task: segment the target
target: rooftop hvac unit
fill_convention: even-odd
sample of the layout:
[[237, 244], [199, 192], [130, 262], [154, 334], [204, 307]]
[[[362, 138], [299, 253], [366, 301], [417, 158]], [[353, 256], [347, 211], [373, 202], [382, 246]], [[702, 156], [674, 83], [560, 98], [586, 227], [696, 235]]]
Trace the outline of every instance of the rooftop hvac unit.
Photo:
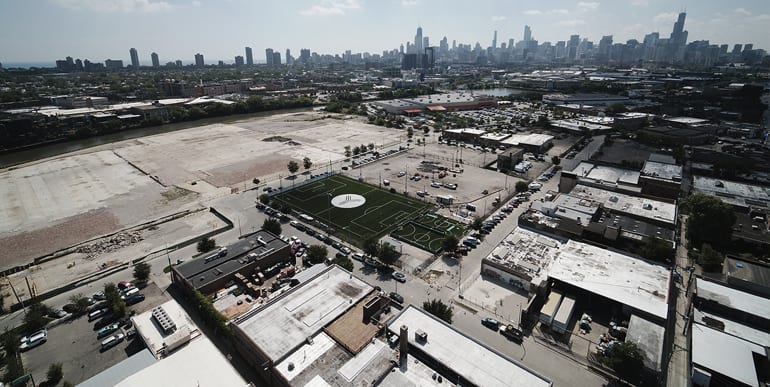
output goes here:
[[168, 315], [161, 305], [160, 307], [153, 308], [151, 312], [152, 316], [160, 326], [163, 330], [165, 334], [173, 332], [176, 328], [174, 321]]

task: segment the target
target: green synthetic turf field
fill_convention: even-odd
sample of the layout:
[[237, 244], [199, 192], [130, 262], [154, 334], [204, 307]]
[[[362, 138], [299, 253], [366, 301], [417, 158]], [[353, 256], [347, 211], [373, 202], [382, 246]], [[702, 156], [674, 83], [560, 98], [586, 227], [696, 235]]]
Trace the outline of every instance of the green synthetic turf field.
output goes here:
[[[401, 225], [420, 217], [430, 209], [431, 205], [413, 198], [391, 193], [383, 189], [340, 175], [335, 175], [327, 178], [287, 190], [272, 197], [275, 202], [288, 204], [296, 211], [312, 216], [316, 221], [327, 225], [336, 230], [336, 235], [345, 238], [360, 246], [362, 242], [372, 237], [379, 238]], [[330, 206], [330, 198], [345, 194], [357, 194], [362, 196], [366, 199], [366, 203], [360, 207], [347, 209]]]
[[465, 224], [431, 213], [426, 213], [400, 226], [391, 232], [391, 236], [416, 246], [433, 253], [437, 253], [441, 250], [444, 239], [450, 235], [454, 235], [459, 238], [466, 228]]

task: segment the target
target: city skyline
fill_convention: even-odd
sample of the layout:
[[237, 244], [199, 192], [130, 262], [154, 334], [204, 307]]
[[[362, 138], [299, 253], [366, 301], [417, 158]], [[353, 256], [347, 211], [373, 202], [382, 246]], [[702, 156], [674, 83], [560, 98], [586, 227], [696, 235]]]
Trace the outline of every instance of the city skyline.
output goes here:
[[[625, 2], [551, 1], [539, 7], [521, 7], [509, 12], [502, 1], [486, 1], [471, 7], [464, 3], [443, 3], [409, 0], [384, 3], [353, 0], [304, 1], [281, 8], [269, 3], [256, 5], [242, 0], [231, 0], [223, 4], [203, 1], [104, 0], [49, 0], [43, 8], [16, 1], [0, 3], [0, 62], [50, 62], [68, 56], [87, 58], [96, 61], [115, 59], [131, 63], [128, 48], [138, 48], [140, 65], [150, 66], [150, 52], [158, 53], [161, 63], [179, 60], [190, 63], [198, 52], [210, 58], [207, 62], [223, 60], [230, 64], [236, 55], [243, 55], [245, 46], [255, 49], [254, 62], [265, 63], [265, 58], [258, 54], [269, 48], [281, 53], [287, 48], [298, 53], [302, 47], [323, 54], [341, 54], [346, 51], [380, 53], [415, 39], [414, 32], [419, 25], [433, 47], [446, 35], [449, 41], [486, 47], [491, 45], [496, 30], [498, 43], [523, 40], [524, 25], [530, 26], [533, 39], [555, 43], [576, 34], [596, 42], [603, 36], [612, 34], [616, 43], [632, 39], [641, 40], [652, 31], [668, 35], [680, 10], [667, 3], [655, 0], [630, 0]], [[710, 40], [711, 44], [740, 44], [753, 43], [755, 48], [768, 48], [769, 36], [763, 31], [770, 19], [770, 8], [765, 1], [743, 0], [724, 4], [700, 4], [687, 10], [688, 41]], [[189, 28], [190, 23], [206, 23], [216, 27], [207, 29]], [[625, 14], [635, 14], [635, 18], [616, 17]], [[221, 23], [211, 23], [216, 18], [230, 21]], [[188, 28], [179, 28], [179, 22], [187, 22]], [[59, 31], [53, 38], [49, 32], [53, 29]], [[249, 18], [257, 14], [271, 17]], [[22, 37], [16, 31], [25, 31]]]

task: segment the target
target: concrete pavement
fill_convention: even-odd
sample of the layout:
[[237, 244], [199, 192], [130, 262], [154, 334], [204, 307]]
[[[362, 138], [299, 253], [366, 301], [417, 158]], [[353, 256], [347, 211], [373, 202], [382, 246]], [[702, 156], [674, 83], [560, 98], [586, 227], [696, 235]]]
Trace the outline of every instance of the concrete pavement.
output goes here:
[[676, 290], [672, 296], [676, 298], [676, 309], [673, 317], [675, 321], [673, 327], [673, 342], [668, 354], [670, 356], [667, 373], [667, 387], [688, 387], [692, 385], [690, 365], [690, 352], [691, 348], [690, 333], [690, 317], [691, 291], [687, 291], [694, 286], [689, 279], [693, 278], [686, 269], [692, 267], [693, 263], [688, 257], [686, 245], [686, 216], [680, 216], [680, 241], [676, 251], [676, 269], [680, 274], [681, 281], [676, 281]]

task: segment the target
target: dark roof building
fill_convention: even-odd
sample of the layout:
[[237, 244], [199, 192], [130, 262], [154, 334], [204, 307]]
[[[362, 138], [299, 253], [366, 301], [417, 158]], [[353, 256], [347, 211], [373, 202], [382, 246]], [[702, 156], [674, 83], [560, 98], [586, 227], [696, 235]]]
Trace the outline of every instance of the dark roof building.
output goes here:
[[198, 290], [205, 294], [212, 293], [221, 288], [237, 274], [248, 275], [256, 269], [263, 270], [278, 263], [289, 262], [294, 259], [290, 253], [289, 244], [263, 229], [246, 237], [227, 247], [199, 257], [172, 268], [172, 281], [186, 290]]

